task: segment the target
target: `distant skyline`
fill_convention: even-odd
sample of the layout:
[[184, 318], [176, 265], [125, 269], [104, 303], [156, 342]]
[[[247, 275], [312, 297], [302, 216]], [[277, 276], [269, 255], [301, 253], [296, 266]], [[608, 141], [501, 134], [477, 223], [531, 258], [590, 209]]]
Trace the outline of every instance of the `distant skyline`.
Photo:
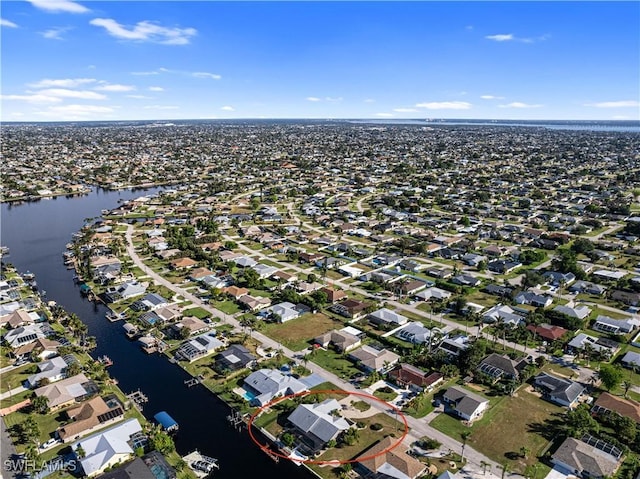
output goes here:
[[640, 120], [640, 2], [479, 2], [346, 2], [82, 1], [60, 0], [3, 1], [1, 7], [1, 121], [132, 120], [258, 118], [488, 119], [555, 120]]

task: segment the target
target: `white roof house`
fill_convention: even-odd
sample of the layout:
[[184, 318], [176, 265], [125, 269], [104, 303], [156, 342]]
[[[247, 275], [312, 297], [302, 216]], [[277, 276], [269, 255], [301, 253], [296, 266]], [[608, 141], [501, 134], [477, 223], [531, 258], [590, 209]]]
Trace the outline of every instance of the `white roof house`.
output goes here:
[[78, 447], [81, 447], [84, 452], [84, 457], [79, 461], [85, 474], [90, 477], [99, 474], [109, 467], [127, 459], [135, 452], [130, 443], [132, 436], [142, 431], [142, 428], [137, 419], [130, 419], [106, 430], [88, 437], [77, 442], [72, 445], [72, 449], [77, 452]]
[[268, 369], [261, 369], [250, 374], [244, 381], [245, 386], [249, 388], [250, 392], [255, 393], [255, 396], [251, 402], [257, 405], [263, 406], [271, 401], [276, 397], [283, 395], [293, 394], [308, 391], [307, 386], [292, 376], [282, 374], [280, 371]]
[[345, 419], [341, 417], [331, 415], [333, 411], [341, 409], [341, 406], [336, 399], [327, 399], [322, 402], [314, 404], [301, 404], [289, 415], [288, 420], [297, 428], [305, 434], [315, 445], [320, 446], [337, 437], [340, 432], [349, 429], [349, 425]]
[[408, 318], [395, 312], [391, 310], [386, 308], [382, 308], [368, 315], [368, 319], [373, 323], [380, 324], [384, 324], [393, 326], [404, 325], [408, 320]]

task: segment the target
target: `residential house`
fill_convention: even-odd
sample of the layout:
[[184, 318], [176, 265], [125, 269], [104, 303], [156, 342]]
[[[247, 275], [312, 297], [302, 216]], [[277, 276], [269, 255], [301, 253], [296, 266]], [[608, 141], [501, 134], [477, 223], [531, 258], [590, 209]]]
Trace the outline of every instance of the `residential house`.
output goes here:
[[541, 373], [534, 378], [533, 383], [536, 388], [542, 392], [543, 398], [562, 406], [573, 408], [584, 391], [585, 388], [579, 383], [563, 378], [558, 377], [547, 373]]
[[267, 297], [253, 296], [247, 294], [241, 297], [237, 300], [240, 305], [244, 307], [248, 310], [253, 312], [258, 311], [271, 305], [271, 299]]
[[37, 388], [34, 392], [36, 396], [45, 396], [48, 400], [48, 405], [51, 410], [55, 410], [77, 402], [85, 400], [98, 392], [98, 387], [89, 379], [83, 374], [80, 374]]
[[442, 338], [442, 331], [436, 328], [433, 330], [426, 328], [423, 323], [415, 321], [408, 323], [401, 329], [395, 333], [395, 336], [405, 341], [415, 344], [422, 344], [428, 342], [434, 336], [438, 335]]
[[180, 321], [170, 326], [172, 330], [179, 335], [181, 334], [181, 330], [185, 328], [189, 331], [188, 336], [200, 333], [208, 330], [209, 326], [202, 320], [196, 317], [189, 316], [183, 317]]
[[395, 365], [399, 361], [400, 356], [386, 349], [379, 350], [367, 345], [365, 345], [360, 348], [349, 353], [348, 358], [354, 361], [367, 372], [377, 371], [380, 372], [385, 372]]
[[447, 411], [469, 422], [479, 419], [488, 408], [489, 404], [488, 400], [462, 387], [456, 386], [452, 386], [447, 389], [442, 397]]
[[104, 295], [107, 302], [115, 302], [132, 298], [144, 294], [147, 288], [147, 283], [139, 283], [136, 281], [127, 281], [117, 286], [113, 286], [108, 288]]
[[586, 306], [571, 307], [564, 305], [559, 305], [552, 309], [568, 316], [572, 318], [583, 320], [590, 315], [592, 310]]
[[324, 447], [328, 442], [337, 438], [340, 433], [349, 429], [350, 425], [344, 418], [331, 414], [335, 411], [341, 410], [341, 406], [336, 399], [326, 399], [320, 403], [310, 404], [300, 404], [288, 417], [289, 422], [293, 425], [296, 431], [301, 435], [303, 442], [313, 450], [318, 450]]
[[464, 274], [459, 274], [451, 279], [452, 283], [464, 286], [475, 287], [480, 285], [481, 281], [477, 278], [473, 276]]
[[631, 369], [640, 370], [640, 353], [633, 351], [627, 351], [620, 361], [622, 365]]
[[483, 322], [490, 324], [500, 322], [514, 327], [525, 323], [523, 316], [519, 314], [512, 308], [510, 306], [499, 303], [491, 308], [482, 315]]
[[482, 289], [483, 292], [497, 296], [510, 298], [514, 290], [512, 288], [504, 286], [500, 286], [495, 284], [489, 284]]
[[388, 327], [394, 327], [405, 324], [408, 320], [408, 318], [393, 311], [386, 308], [382, 308], [369, 314], [368, 319], [371, 323]]
[[[560, 468], [564, 472], [585, 478], [596, 479], [603, 479], [607, 477], [613, 477], [621, 462], [621, 452], [612, 446], [608, 449], [613, 453], [608, 453], [595, 446], [569, 436], [560, 446], [551, 457], [551, 462]], [[606, 446], [605, 441], [600, 441], [600, 447]]]
[[9, 329], [13, 329], [33, 323], [39, 319], [38, 313], [30, 313], [22, 309], [18, 309], [7, 315], [0, 317], [0, 327], [6, 327]]
[[555, 286], [559, 286], [563, 285], [567, 286], [573, 283], [576, 279], [575, 275], [571, 272], [565, 273], [554, 271], [548, 271], [543, 274], [543, 277], [550, 283]]
[[241, 287], [233, 286], [228, 286], [230, 287], [223, 288], [222, 291], [226, 294], [232, 297], [237, 300], [238, 299], [243, 296], [249, 294], [249, 289]]
[[361, 344], [361, 340], [359, 336], [348, 331], [344, 329], [354, 329], [356, 328], [346, 328], [341, 330], [333, 330], [315, 338], [312, 342], [326, 348], [331, 344], [335, 350], [339, 352], [347, 352], [360, 346]]
[[250, 268], [258, 264], [257, 263], [257, 262], [251, 258], [247, 256], [241, 256], [237, 257], [232, 260], [236, 265], [237, 266], [241, 268]]
[[177, 475], [175, 470], [167, 462], [163, 455], [155, 450], [143, 456], [134, 458], [134, 460], [116, 468], [113, 468], [108, 472], [100, 476], [101, 479], [176, 479]]
[[440, 268], [432, 267], [425, 270], [425, 273], [430, 276], [440, 279], [446, 279], [452, 276], [453, 274], [453, 270], [449, 268]]
[[251, 267], [258, 275], [259, 279], [266, 279], [270, 277], [278, 271], [278, 268], [269, 265], [258, 263]]
[[58, 341], [50, 340], [46, 338], [39, 338], [34, 341], [22, 345], [14, 349], [11, 353], [16, 359], [28, 358], [35, 354], [39, 359], [45, 360], [57, 355], [58, 348], [62, 345]]
[[332, 303], [332, 304], [346, 297], [346, 292], [340, 289], [336, 289], [330, 286], [327, 286], [320, 289], [320, 291], [326, 294], [327, 298], [327, 302]]
[[505, 260], [497, 260], [497, 259], [488, 263], [487, 268], [489, 271], [500, 274], [507, 274], [511, 272], [521, 266], [523, 265], [518, 262], [509, 261]]
[[591, 336], [584, 333], [580, 333], [574, 337], [567, 345], [570, 351], [584, 350], [588, 348], [607, 357], [613, 357], [617, 352], [619, 350], [620, 344], [606, 338], [600, 338]]
[[224, 343], [215, 337], [215, 333], [205, 333], [184, 341], [176, 350], [174, 354], [177, 359], [192, 362], [200, 358], [207, 356], [211, 354], [224, 345]]
[[528, 363], [523, 359], [516, 361], [505, 355], [500, 355], [496, 353], [492, 353], [483, 359], [477, 367], [477, 371], [485, 374], [492, 378], [496, 381], [504, 379], [511, 380], [518, 380], [520, 376], [520, 373]]
[[4, 340], [10, 347], [14, 349], [27, 344], [32, 343], [39, 339], [43, 339], [54, 332], [53, 331], [48, 323], [39, 323], [37, 324], [30, 324], [13, 329], [7, 332], [4, 336]]
[[420, 292], [415, 294], [415, 298], [426, 301], [433, 300], [441, 301], [445, 301], [451, 297], [452, 293], [443, 289], [435, 287], [429, 287]]
[[356, 460], [356, 470], [362, 471], [362, 477], [374, 477], [382, 479], [416, 479], [422, 476], [426, 469], [426, 465], [408, 454], [408, 448], [394, 438], [389, 436], [384, 438], [361, 454]]
[[58, 381], [64, 378], [68, 364], [63, 357], [58, 356], [48, 360], [37, 363], [38, 372], [28, 377], [25, 382], [27, 388], [32, 389], [38, 386], [40, 381], [45, 380], [51, 383]]
[[83, 457], [78, 457], [78, 461], [85, 475], [91, 477], [101, 473], [107, 468], [119, 463], [127, 460], [133, 455], [134, 451], [132, 447], [132, 437], [142, 433], [142, 428], [137, 419], [130, 419], [114, 426], [106, 430], [80, 440], [71, 446], [72, 450], [78, 455], [79, 447], [84, 453]]
[[527, 329], [541, 338], [549, 342], [553, 342], [561, 339], [564, 335], [568, 333], [568, 330], [559, 326], [552, 325], [544, 323], [537, 326], [533, 324], [527, 325]]
[[333, 305], [329, 309], [334, 312], [342, 316], [354, 319], [358, 319], [363, 316], [365, 311], [371, 304], [352, 299], [349, 298]]
[[135, 311], [152, 311], [162, 307], [168, 305], [168, 301], [160, 295], [156, 293], [148, 293], [142, 298], [134, 302], [130, 307]]
[[274, 318], [278, 321], [282, 323], [296, 318], [300, 316], [300, 312], [296, 309], [296, 305], [292, 303], [288, 302], [281, 302], [266, 309], [265, 311], [268, 317]]
[[469, 337], [461, 334], [456, 336], [448, 338], [443, 339], [437, 349], [442, 351], [452, 357], [457, 357], [469, 347]]
[[413, 280], [409, 279], [405, 282], [402, 282], [402, 279], [397, 279], [393, 284], [394, 287], [396, 282], [399, 286], [399, 293], [408, 296], [412, 296], [416, 294], [427, 287], [427, 283], [423, 281]]
[[592, 326], [594, 330], [617, 335], [624, 335], [630, 333], [640, 326], [640, 320], [631, 318], [623, 319], [616, 319], [602, 315], [598, 315]]
[[428, 373], [412, 365], [405, 363], [397, 364], [388, 374], [397, 385], [404, 387], [408, 387], [415, 391], [421, 391], [425, 389], [428, 391], [432, 390], [435, 386], [443, 381], [444, 377], [441, 373], [437, 372]]
[[218, 371], [236, 371], [248, 367], [257, 361], [257, 357], [250, 353], [248, 349], [239, 344], [232, 344], [228, 348], [217, 355], [215, 359], [215, 364], [214, 368]]
[[640, 305], [640, 293], [630, 292], [618, 290], [613, 290], [610, 295], [611, 299], [627, 304], [627, 305], [636, 306]]
[[631, 419], [637, 424], [640, 425], [640, 402], [631, 399], [627, 399], [604, 392], [598, 398], [595, 402], [591, 410], [592, 413], [600, 415], [615, 414]]
[[90, 433], [109, 424], [117, 422], [124, 417], [124, 410], [122, 406], [115, 396], [108, 397], [106, 402], [100, 395], [65, 410], [64, 414], [70, 422], [58, 428], [58, 435], [64, 443], [76, 440], [82, 436]]
[[178, 258], [170, 261], [169, 264], [170, 267], [175, 270], [188, 270], [193, 268], [197, 266], [198, 262], [188, 257], [184, 257], [182, 258]]
[[285, 395], [289, 395], [307, 391], [309, 390], [306, 385], [297, 379], [290, 375], [283, 375], [279, 370], [265, 369], [261, 369], [251, 373], [244, 381], [244, 388], [254, 396], [251, 401], [252, 405], [259, 406], [263, 406], [267, 404], [277, 397]]
[[518, 304], [527, 304], [536, 307], [540, 307], [544, 308], [550, 306], [553, 301], [553, 297], [546, 295], [542, 295], [529, 291], [523, 291], [515, 296], [514, 302]]

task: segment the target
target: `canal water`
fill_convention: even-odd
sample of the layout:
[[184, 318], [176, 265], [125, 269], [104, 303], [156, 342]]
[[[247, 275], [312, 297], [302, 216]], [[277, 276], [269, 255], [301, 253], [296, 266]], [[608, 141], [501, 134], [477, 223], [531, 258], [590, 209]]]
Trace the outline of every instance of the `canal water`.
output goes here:
[[201, 385], [189, 388], [183, 383], [189, 376], [178, 366], [169, 362], [164, 356], [144, 354], [137, 345], [126, 338], [121, 323], [111, 323], [105, 319], [106, 307], [85, 300], [73, 282], [73, 272], [64, 267], [62, 254], [73, 233], [79, 230], [86, 219], [100, 216], [101, 210], [115, 208], [120, 200], [127, 200], [158, 191], [153, 189], [144, 191], [113, 191], [95, 190], [87, 196], [69, 198], [65, 197], [16, 205], [2, 204], [0, 220], [0, 243], [9, 247], [10, 253], [3, 261], [13, 264], [21, 273], [29, 271], [35, 274], [39, 288], [47, 292], [46, 299], [55, 301], [69, 311], [77, 314], [88, 326], [89, 334], [96, 337], [98, 345], [92, 356], [108, 355], [115, 363], [108, 370], [117, 379], [122, 390], [126, 393], [140, 389], [150, 399], [142, 411], [150, 420], [156, 412], [165, 410], [179, 423], [180, 429], [175, 440], [178, 453], [185, 454], [197, 449], [202, 453], [219, 459], [220, 469], [213, 474], [217, 478], [244, 479], [264, 478], [295, 479], [314, 477], [305, 469], [284, 460], [277, 464], [252, 443], [247, 433], [235, 431], [226, 420], [229, 410], [227, 406]]

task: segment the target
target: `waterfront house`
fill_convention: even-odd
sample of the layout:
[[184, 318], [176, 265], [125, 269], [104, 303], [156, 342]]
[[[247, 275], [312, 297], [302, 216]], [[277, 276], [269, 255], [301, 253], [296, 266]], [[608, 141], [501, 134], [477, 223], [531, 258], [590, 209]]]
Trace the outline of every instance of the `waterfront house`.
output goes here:
[[338, 415], [334, 415], [333, 412], [341, 410], [341, 406], [336, 399], [326, 399], [320, 403], [310, 404], [300, 404], [288, 417], [288, 421], [292, 424], [304, 443], [314, 451], [323, 448], [328, 442], [337, 438], [340, 433], [349, 429], [350, 425], [346, 420]]
[[135, 311], [152, 311], [162, 307], [168, 305], [168, 301], [160, 295], [156, 293], [148, 293], [142, 298], [138, 300], [131, 304], [130, 308]]
[[380, 325], [388, 327], [394, 327], [399, 326], [405, 324], [408, 320], [408, 318], [395, 312], [387, 308], [383, 308], [368, 314], [368, 321], [376, 325]]
[[27, 344], [32, 343], [39, 339], [43, 339], [52, 334], [53, 331], [48, 323], [39, 323], [37, 324], [31, 324], [13, 329], [7, 332], [4, 336], [4, 340], [8, 346], [14, 349]]
[[389, 436], [382, 439], [364, 452], [357, 458], [355, 467], [356, 471], [362, 472], [363, 477], [374, 477], [384, 479], [415, 479], [422, 476], [427, 467], [425, 463], [419, 461], [408, 454], [408, 449], [403, 443], [398, 443], [397, 439]]
[[114, 426], [106, 430], [80, 440], [71, 446], [72, 450], [79, 456], [78, 451], [79, 447], [84, 453], [83, 457], [78, 457], [78, 461], [84, 473], [90, 477], [100, 474], [107, 468], [119, 463], [127, 460], [133, 455], [134, 451], [132, 440], [134, 437], [142, 433], [142, 428], [137, 419], [130, 419]]
[[83, 400], [87, 399], [97, 393], [99, 389], [94, 382], [93, 382], [82, 373], [38, 388], [33, 392], [37, 396], [45, 396], [48, 400], [48, 405], [51, 410], [55, 410]]
[[571, 380], [559, 377], [546, 373], [541, 373], [534, 378], [533, 383], [534, 387], [542, 392], [542, 397], [553, 403], [566, 407], [573, 408], [584, 391], [585, 388], [580, 384]]
[[224, 343], [215, 337], [215, 333], [205, 333], [184, 341], [176, 350], [174, 354], [177, 359], [192, 362], [198, 359], [209, 355], [213, 353], [224, 345]]
[[188, 335], [192, 335], [200, 333], [208, 330], [209, 326], [202, 320], [196, 317], [189, 316], [183, 317], [180, 321], [172, 325], [171, 324], [171, 329], [180, 336], [182, 328], [186, 328], [189, 332]]
[[415, 391], [421, 391], [426, 389], [428, 391], [432, 390], [435, 386], [443, 381], [444, 377], [441, 373], [437, 372], [428, 373], [416, 367], [406, 363], [402, 363], [395, 366], [388, 374], [391, 379], [397, 384], [402, 387], [408, 387]]
[[376, 371], [381, 372], [386, 372], [398, 362], [400, 358], [400, 356], [386, 349], [376, 349], [367, 345], [365, 345], [360, 348], [349, 353], [348, 358], [354, 361], [363, 369], [368, 372]]
[[[566, 474], [570, 474], [589, 479], [603, 479], [607, 477], [613, 477], [621, 462], [622, 452], [615, 447], [602, 441], [596, 442], [589, 435], [590, 444], [578, 439], [570, 437], [565, 440], [551, 457], [551, 462], [558, 467]], [[605, 452], [605, 448], [610, 452]]]
[[107, 403], [100, 395], [67, 409], [63, 413], [70, 422], [58, 428], [58, 435], [64, 443], [76, 440], [82, 436], [90, 433], [105, 426], [120, 421], [124, 416], [124, 409], [114, 395], [107, 398]]
[[279, 370], [265, 369], [261, 369], [250, 374], [244, 381], [244, 385], [246, 390], [253, 395], [252, 404], [258, 406], [263, 406], [267, 404], [277, 397], [285, 395], [289, 395], [307, 391], [309, 390], [306, 385], [292, 376], [282, 374]]
[[117, 286], [113, 286], [108, 288], [104, 295], [106, 302], [115, 302], [132, 298], [144, 294], [147, 288], [147, 283], [139, 283], [136, 281], [127, 281]]
[[225, 350], [220, 353], [216, 356], [214, 368], [218, 371], [234, 371], [248, 367], [257, 361], [257, 357], [250, 353], [248, 349], [239, 344], [232, 344]]
[[134, 458], [136, 459], [123, 465], [112, 469], [108, 472], [100, 476], [101, 479], [176, 479], [177, 475], [175, 470], [167, 462], [163, 455], [155, 450], [143, 456]]
[[447, 389], [443, 396], [443, 402], [445, 403], [447, 411], [467, 421], [471, 422], [480, 418], [487, 409], [489, 404], [488, 400], [464, 388], [457, 386], [452, 386]]
[[48, 360], [37, 363], [38, 372], [28, 377], [25, 382], [26, 386], [30, 389], [36, 388], [41, 380], [46, 380], [51, 383], [61, 380], [65, 377], [66, 370], [68, 365], [64, 358], [59, 356]]

